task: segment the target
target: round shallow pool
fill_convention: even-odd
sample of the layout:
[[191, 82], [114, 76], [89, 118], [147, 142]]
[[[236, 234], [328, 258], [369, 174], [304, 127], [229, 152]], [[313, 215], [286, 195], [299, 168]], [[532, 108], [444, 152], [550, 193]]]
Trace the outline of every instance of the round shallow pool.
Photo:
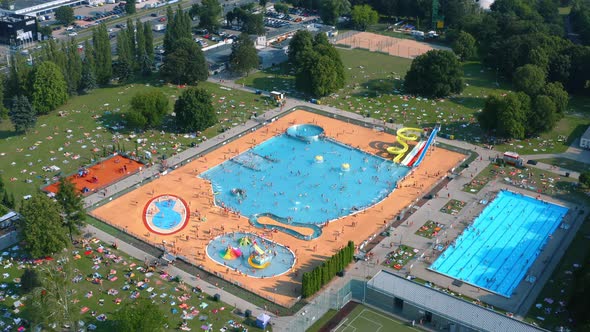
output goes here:
[[164, 235], [168, 235], [176, 233], [182, 230], [188, 224], [190, 213], [188, 206], [185, 201], [177, 196], [168, 194], [166, 195], [161, 195], [153, 198], [144, 206], [143, 217], [144, 224], [149, 231], [156, 234]]
[[301, 124], [299, 125], [293, 125], [287, 129], [287, 134], [294, 137], [310, 141], [316, 140], [324, 133], [324, 129], [319, 126], [311, 124]]
[[295, 263], [295, 255], [289, 248], [270, 240], [263, 238], [251, 233], [241, 232], [233, 232], [214, 238], [207, 246], [207, 253], [208, 257], [217, 263], [224, 266], [231, 270], [237, 271], [248, 276], [258, 278], [269, 278], [279, 276], [289, 271]]

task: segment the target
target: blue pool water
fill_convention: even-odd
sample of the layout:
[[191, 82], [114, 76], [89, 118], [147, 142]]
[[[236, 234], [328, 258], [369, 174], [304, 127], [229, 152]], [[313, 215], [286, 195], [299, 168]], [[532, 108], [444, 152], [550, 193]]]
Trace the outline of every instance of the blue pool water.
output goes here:
[[[237, 156], [205, 172], [200, 176], [211, 181], [217, 204], [239, 211], [243, 215], [249, 217], [259, 214], [268, 213], [294, 222], [308, 224], [321, 224], [357, 212], [377, 203], [387, 196], [395, 189], [397, 181], [408, 173], [409, 168], [395, 164], [391, 161], [361, 151], [329, 139], [321, 139], [311, 142], [284, 134], [272, 138]], [[343, 164], [349, 164], [347, 170]]]
[[[232, 270], [236, 269], [241, 272], [252, 277], [264, 278], [278, 276], [289, 271], [295, 263], [295, 255], [289, 249], [284, 246], [250, 233], [240, 232], [234, 232], [217, 237], [210, 242], [207, 247], [207, 256], [219, 264], [226, 266]], [[272, 252], [272, 259], [267, 267], [263, 269], [256, 269], [251, 266], [248, 261], [249, 256], [254, 250], [252, 245], [246, 245], [240, 246], [240, 240], [244, 237], [248, 237], [262, 249], [270, 249]], [[233, 259], [223, 259], [223, 256], [229, 245], [238, 249], [243, 253], [241, 257]]]
[[287, 129], [287, 133], [291, 136], [301, 138], [307, 140], [313, 141], [319, 139], [319, 136], [323, 134], [324, 132], [323, 128], [319, 126], [310, 124], [302, 124], [300, 125], [293, 125]]
[[498, 195], [457, 239], [454, 245], [449, 246], [430, 267], [430, 269], [509, 298], [537, 257], [548, 240], [550, 235], [554, 232], [567, 212], [568, 208], [507, 191], [501, 191]]
[[169, 230], [179, 225], [182, 219], [181, 214], [173, 210], [177, 202], [174, 198], [158, 202], [154, 202], [159, 211], [153, 216], [152, 223], [155, 227], [166, 230]]

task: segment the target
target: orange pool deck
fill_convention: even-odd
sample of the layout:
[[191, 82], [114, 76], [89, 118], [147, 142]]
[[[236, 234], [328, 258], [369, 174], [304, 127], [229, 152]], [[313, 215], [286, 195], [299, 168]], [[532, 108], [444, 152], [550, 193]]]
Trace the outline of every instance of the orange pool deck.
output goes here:
[[[396, 190], [381, 202], [359, 213], [342, 218], [324, 227], [322, 236], [311, 241], [300, 240], [285, 233], [265, 231], [251, 226], [246, 217], [225, 213], [220, 207], [214, 206], [212, 189], [208, 181], [196, 177], [202, 172], [276, 135], [281, 134], [292, 124], [314, 123], [324, 128], [326, 135], [339, 141], [377, 155], [390, 157], [384, 149], [395, 142], [395, 136], [378, 131], [302, 110], [297, 110], [257, 130], [228, 143], [153, 181], [94, 210], [91, 214], [160, 247], [164, 244], [171, 250], [210, 271], [216, 272], [226, 279], [284, 306], [291, 306], [296, 302], [300, 292], [302, 273], [308, 271], [333, 254], [351, 240], [358, 244], [377, 232], [403, 209], [420, 197], [451, 169], [464, 159], [464, 155], [443, 149], [433, 147], [419, 167], [415, 169], [401, 182]], [[216, 235], [237, 230], [253, 232], [288, 246], [295, 252], [297, 260], [293, 270], [279, 277], [262, 279], [256, 279], [241, 275], [208, 259], [205, 252], [208, 243]], [[179, 234], [164, 236], [150, 233], [142, 221], [142, 213], [145, 205], [152, 197], [166, 193], [175, 194], [188, 202], [191, 212], [190, 224]], [[198, 219], [194, 212], [201, 214]]]

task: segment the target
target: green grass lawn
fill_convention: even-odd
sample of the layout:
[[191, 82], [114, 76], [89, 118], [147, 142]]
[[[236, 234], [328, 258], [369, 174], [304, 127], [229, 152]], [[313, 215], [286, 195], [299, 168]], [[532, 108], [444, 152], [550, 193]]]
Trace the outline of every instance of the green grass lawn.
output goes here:
[[454, 215], [458, 214], [466, 204], [465, 202], [453, 199], [452, 199], [444, 205], [440, 210], [441, 212]]
[[[270, 107], [260, 97], [253, 94], [230, 89], [206, 82], [199, 84], [212, 93], [214, 105], [218, 115], [218, 123], [202, 133], [193, 134], [176, 133], [172, 116], [168, 116], [161, 127], [143, 132], [134, 132], [125, 127], [124, 113], [128, 108], [132, 96], [139, 92], [159, 89], [170, 98], [170, 112], [172, 112], [174, 101], [183, 89], [173, 85], [161, 84], [153, 81], [98, 89], [89, 94], [70, 98], [67, 104], [48, 115], [39, 117], [35, 128], [25, 135], [16, 135], [10, 122], [6, 120], [0, 123], [0, 171], [8, 191], [13, 192], [18, 202], [22, 196], [31, 194], [50, 181], [59, 173], [67, 175], [72, 173], [80, 166], [87, 165], [101, 156], [103, 148], [109, 146], [118, 141], [124, 150], [131, 152], [137, 147], [143, 150], [156, 151], [154, 158], [164, 155], [169, 156], [187, 148], [193, 142], [197, 143], [206, 137], [210, 138], [224, 130], [243, 123], [249, 119], [254, 112], [261, 113]], [[62, 172], [45, 172], [42, 168], [54, 165], [59, 167]], [[142, 143], [136, 143], [140, 138]]]
[[589, 197], [581, 192], [577, 184], [577, 180], [569, 178], [550, 172], [531, 167], [519, 169], [508, 165], [503, 166], [495, 164], [490, 164], [484, 169], [469, 183], [462, 189], [467, 192], [476, 193], [484, 186], [491, 181], [498, 179], [503, 183], [508, 183], [535, 193], [541, 193], [569, 201], [590, 202]]
[[[497, 79], [495, 70], [487, 68], [478, 62], [467, 62], [463, 64], [465, 88], [461, 94], [447, 99], [432, 100], [424, 98], [416, 98], [403, 96], [399, 89], [404, 76], [411, 64], [411, 60], [358, 49], [337, 48], [344, 64], [347, 78], [345, 87], [330, 96], [321, 99], [322, 103], [344, 110], [370, 116], [385, 121], [391, 120], [406, 126], [419, 126], [428, 127], [438, 123], [442, 124], [442, 134], [449, 134], [458, 139], [480, 144], [483, 140], [482, 133], [476, 120], [476, 114], [484, 107], [486, 98], [490, 94], [503, 94], [509, 92], [510, 84]], [[564, 152], [573, 141], [580, 136], [590, 123], [590, 98], [576, 96], [571, 98], [566, 116], [558, 122], [554, 130], [536, 137], [521, 141], [517, 140], [496, 146], [499, 151], [508, 151], [513, 150], [522, 154], [534, 154], [554, 152]], [[293, 96], [307, 99], [311, 98], [295, 90], [294, 69], [285, 63], [238, 80], [245, 85], [264, 90], [282, 90]]]
[[327, 323], [338, 313], [338, 311], [331, 309], [320, 318], [311, 326], [305, 331], [310, 332], [317, 332]]
[[[560, 326], [564, 326], [574, 330], [576, 328], [567, 322], [569, 317], [560, 303], [566, 303], [576, 291], [573, 284], [574, 273], [579, 269], [579, 265], [584, 263], [586, 257], [590, 251], [590, 241], [587, 240], [590, 233], [590, 218], [587, 218], [577, 233], [549, 280], [545, 285], [527, 314], [526, 321], [533, 322], [546, 329], [554, 331]], [[553, 300], [553, 303], [548, 303], [545, 299]]]
[[338, 328], [333, 331], [339, 332], [374, 331], [403, 332], [414, 331], [420, 331], [390, 316], [365, 306], [359, 305], [348, 315]]
[[412, 247], [405, 245], [400, 245], [396, 250], [391, 252], [387, 254], [383, 263], [384, 266], [388, 266], [393, 268], [399, 270], [404, 267], [407, 263], [415, 257], [417, 251]]
[[[80, 281], [70, 283], [73, 294], [73, 305], [81, 312], [86, 307], [87, 311], [80, 316], [88, 324], [97, 325], [97, 331], [109, 331], [108, 323], [115, 311], [122, 305], [132, 300], [131, 295], [135, 290], [140, 297], [151, 298], [167, 317], [170, 331], [176, 330], [182, 321], [183, 312], [196, 315], [192, 318], [187, 320], [189, 327], [196, 331], [203, 325], [213, 324], [213, 330], [217, 331], [223, 327], [229, 327], [230, 320], [240, 323], [244, 322], [245, 318], [232, 313], [233, 306], [222, 302], [217, 302], [205, 294], [193, 291], [191, 287], [173, 280], [173, 276], [168, 276], [161, 270], [145, 271], [143, 262], [127, 256], [105, 244], [103, 253], [99, 253], [100, 242], [90, 242], [87, 247], [78, 246], [68, 251], [67, 256], [77, 270], [74, 277], [79, 275]], [[0, 303], [0, 308], [8, 308], [9, 318], [5, 313], [0, 319], [6, 323], [19, 316], [27, 318], [27, 306], [19, 308], [20, 313], [15, 313], [12, 309], [13, 303], [24, 296], [19, 285], [19, 279], [27, 267], [35, 267], [29, 262], [23, 262], [18, 258], [22, 253], [18, 250], [6, 250], [6, 255], [2, 255], [3, 275], [1, 294], [7, 299]], [[94, 272], [102, 276], [102, 285], [92, 281]], [[107, 322], [99, 322], [96, 317], [105, 313]], [[250, 331], [261, 331], [253, 326], [246, 326]], [[137, 283], [141, 281], [147, 283], [143, 288]], [[187, 305], [184, 311], [180, 306], [183, 302]], [[120, 299], [121, 304], [116, 304], [115, 299]], [[8, 260], [11, 256], [15, 257], [14, 261]], [[114, 256], [105, 257], [108, 252]], [[179, 300], [184, 294], [185, 298]], [[201, 303], [207, 303], [206, 307]]]
[[424, 225], [415, 232], [415, 234], [426, 238], [431, 239], [436, 236], [436, 234], [445, 226], [441, 224], [439, 224], [431, 220], [428, 220]]
[[590, 160], [586, 163], [584, 163], [570, 159], [566, 158], [548, 158], [546, 159], [537, 159], [537, 161], [548, 164], [564, 168], [570, 170], [578, 172], [582, 172], [590, 170]]

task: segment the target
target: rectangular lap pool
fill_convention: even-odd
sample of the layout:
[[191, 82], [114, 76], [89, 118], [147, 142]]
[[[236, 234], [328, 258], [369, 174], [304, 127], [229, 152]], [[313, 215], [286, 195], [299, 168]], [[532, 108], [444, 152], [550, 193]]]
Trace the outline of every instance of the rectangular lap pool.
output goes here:
[[504, 296], [510, 297], [533, 263], [552, 234], [561, 222], [567, 212], [568, 208], [507, 191], [502, 191], [464, 231], [456, 240], [454, 244], [450, 245], [429, 268], [434, 271]]

